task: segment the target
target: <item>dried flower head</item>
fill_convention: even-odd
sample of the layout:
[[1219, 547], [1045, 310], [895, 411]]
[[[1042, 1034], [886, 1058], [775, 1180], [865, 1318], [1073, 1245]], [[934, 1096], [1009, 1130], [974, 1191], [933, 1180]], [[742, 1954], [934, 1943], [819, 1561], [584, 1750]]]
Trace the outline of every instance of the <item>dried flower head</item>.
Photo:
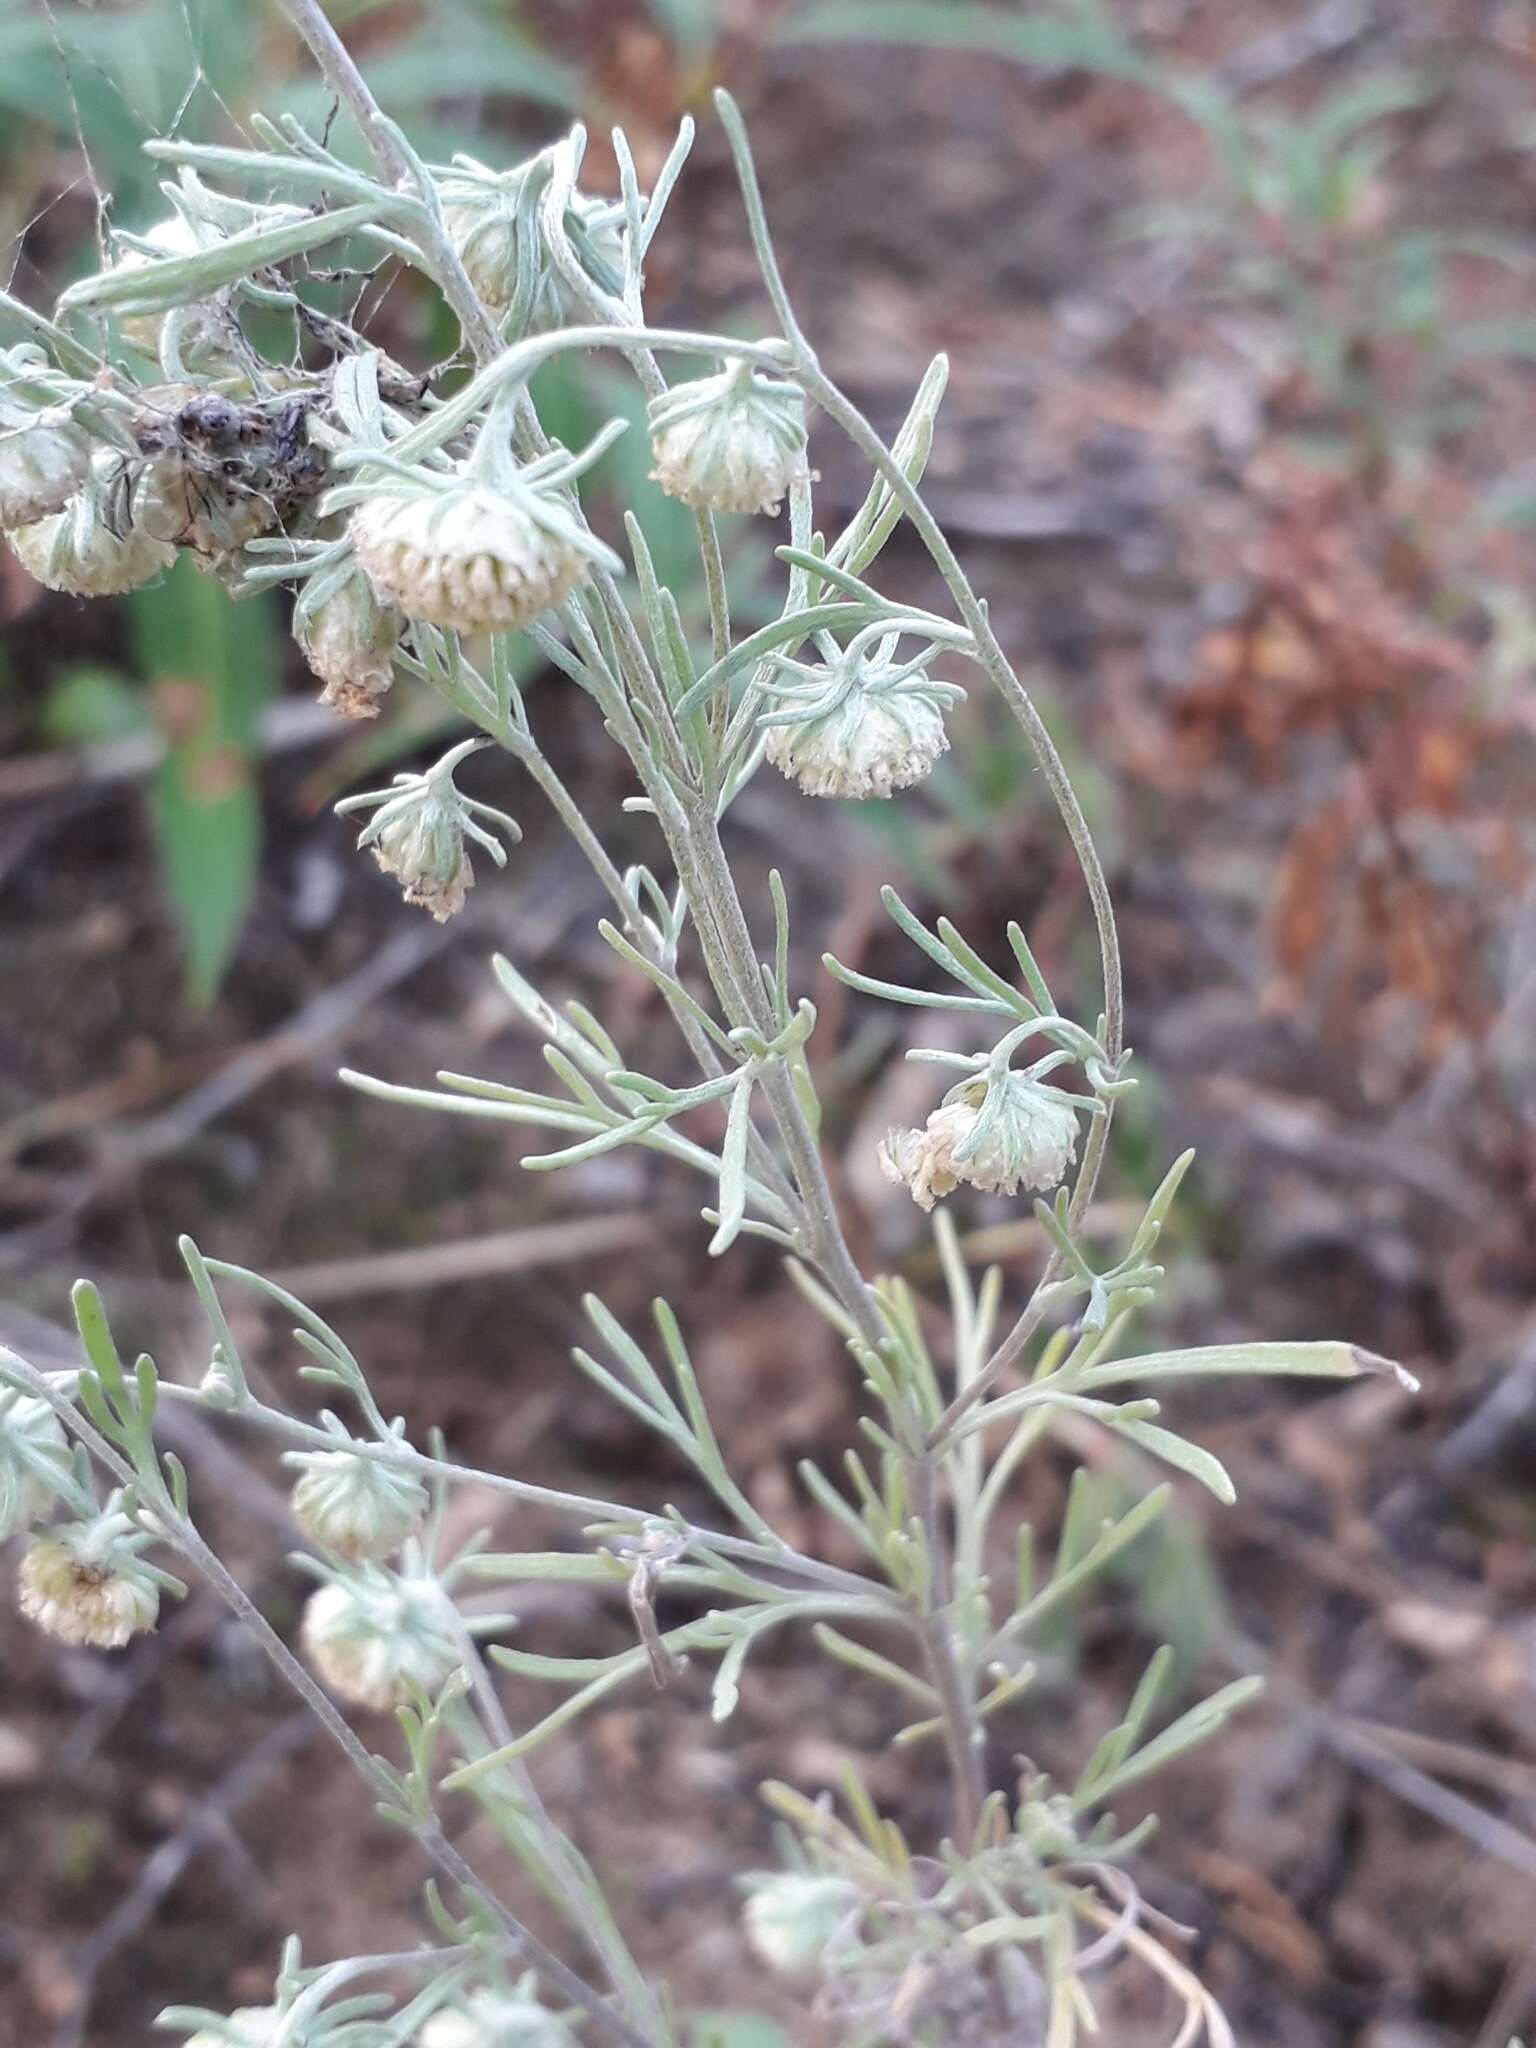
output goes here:
[[843, 650], [825, 636], [817, 636], [825, 661], [813, 666], [778, 656], [776, 666], [792, 680], [767, 686], [780, 705], [758, 720], [766, 735], [766, 757], [810, 795], [859, 799], [884, 798], [923, 779], [948, 747], [944, 709], [966, 694], [959, 686], [933, 680], [928, 670], [935, 653], [931, 647], [902, 663], [894, 658], [899, 632], [861, 633]]
[[461, 910], [474, 876], [465, 842], [470, 839], [489, 853], [497, 866], [505, 866], [506, 854], [500, 842], [476, 820], [485, 817], [514, 843], [521, 839], [521, 830], [509, 815], [461, 794], [454, 781], [454, 770], [461, 761], [485, 743], [478, 739], [461, 742], [424, 774], [398, 774], [389, 790], [360, 793], [335, 805], [339, 815], [376, 805], [375, 814], [359, 837], [358, 846], [370, 848], [381, 869], [399, 882], [406, 902], [425, 907], [439, 923]]
[[[448, 235], [479, 297], [502, 321], [504, 331], [514, 339], [561, 325], [572, 310], [570, 289], [552, 262], [541, 214], [553, 166], [553, 152], [549, 151], [500, 173], [464, 154], [439, 173], [438, 183]], [[612, 295], [621, 289], [624, 272], [623, 207], [573, 191], [565, 209], [561, 229], [582, 270], [602, 292]]]
[[33, 1541], [22, 1560], [19, 1585], [20, 1610], [41, 1629], [69, 1644], [121, 1648], [136, 1634], [153, 1629], [158, 1615], [161, 1577], [136, 1554], [151, 1538], [114, 1505], [93, 1519], [59, 1525]]
[[325, 684], [319, 700], [352, 720], [378, 717], [381, 701], [393, 680], [393, 660], [400, 634], [400, 615], [380, 602], [365, 575], [349, 568], [340, 580], [308, 585], [295, 606], [293, 631], [313, 673]]
[[400, 1547], [420, 1526], [428, 1509], [427, 1489], [414, 1474], [351, 1449], [288, 1454], [287, 1462], [301, 1470], [290, 1501], [298, 1522], [319, 1545], [350, 1561], [379, 1561]]
[[0, 1541], [31, 1526], [49, 1512], [59, 1494], [59, 1479], [69, 1471], [67, 1440], [57, 1416], [47, 1401], [10, 1387], [0, 1386]]
[[417, 2034], [417, 2048], [575, 2048], [576, 2038], [567, 2024], [538, 2001], [535, 1977], [529, 1972], [512, 1988], [476, 1988], [429, 2015]]
[[414, 1689], [433, 1694], [461, 1663], [461, 1638], [452, 1603], [437, 1577], [423, 1568], [396, 1573], [372, 1564], [338, 1572], [307, 1601], [301, 1625], [302, 1644], [316, 1671], [341, 1699], [381, 1713], [408, 1702]]
[[796, 385], [764, 375], [744, 359], [713, 376], [680, 384], [650, 402], [649, 416], [656, 467], [651, 475], [668, 494], [699, 510], [775, 514], [792, 483], [807, 476], [805, 400]]
[[105, 475], [99, 465], [85, 486], [59, 512], [7, 535], [12, 548], [26, 570], [47, 588], [76, 596], [93, 597], [123, 594], [147, 584], [175, 562], [175, 549], [129, 525], [121, 537], [112, 531], [104, 512]]
[[1042, 1083], [1031, 1074], [1003, 1068], [952, 1089], [921, 1129], [891, 1129], [878, 1152], [885, 1178], [907, 1186], [917, 1204], [926, 1211], [963, 1181], [985, 1192], [1015, 1195], [1022, 1186], [1049, 1190], [1060, 1184], [1076, 1153], [1078, 1098]]
[[754, 1880], [743, 1914], [746, 1937], [755, 1954], [772, 1969], [785, 1974], [803, 1974], [816, 1968], [830, 1940], [857, 1906], [857, 1888], [847, 1879], [827, 1874], [784, 1872]]

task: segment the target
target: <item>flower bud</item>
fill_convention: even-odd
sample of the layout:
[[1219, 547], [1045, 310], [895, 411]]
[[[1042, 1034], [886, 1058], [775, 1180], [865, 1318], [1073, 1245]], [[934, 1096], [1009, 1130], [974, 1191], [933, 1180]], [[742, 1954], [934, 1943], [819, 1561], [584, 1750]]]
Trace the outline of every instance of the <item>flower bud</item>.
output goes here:
[[426, 1489], [415, 1475], [377, 1458], [342, 1450], [291, 1454], [286, 1461], [302, 1470], [291, 1497], [292, 1508], [303, 1529], [322, 1547], [352, 1561], [379, 1561], [398, 1548], [421, 1524], [429, 1507]]
[[48, 1513], [58, 1495], [57, 1477], [68, 1471], [69, 1460], [66, 1438], [54, 1409], [45, 1401], [12, 1388], [0, 1387], [0, 1542], [35, 1523]]
[[[144, 353], [158, 361], [163, 323], [172, 316], [178, 321], [177, 344], [184, 361], [209, 364], [222, 353], [225, 323], [218, 300], [210, 299], [167, 311], [118, 314], [118, 324], [125, 338]], [[111, 266], [116, 273], [131, 272], [161, 260], [192, 255], [222, 239], [210, 225], [200, 234], [178, 212], [151, 226], [138, 239], [151, 246], [146, 251], [124, 246]]]
[[[548, 151], [526, 163], [500, 173], [464, 155], [438, 177], [445, 228], [476, 292], [514, 339], [560, 326], [574, 309], [570, 288], [553, 265], [545, 238], [540, 207], [551, 169]], [[578, 262], [599, 289], [611, 295], [621, 288], [624, 270], [623, 208], [574, 191], [566, 209], [565, 228]]]
[[576, 2048], [575, 2037], [567, 2025], [538, 2002], [532, 1974], [525, 1976], [515, 1989], [475, 1989], [429, 2015], [417, 2034], [417, 2048]]
[[516, 630], [563, 601], [589, 575], [589, 560], [562, 508], [533, 491], [512, 495], [488, 483], [460, 477], [447, 486], [381, 492], [355, 511], [349, 530], [355, 554], [379, 598], [413, 618], [463, 633]]
[[121, 538], [110, 529], [105, 517], [100, 486], [103, 480], [99, 471], [59, 512], [8, 534], [11, 547], [27, 572], [49, 589], [81, 597], [121, 595], [151, 581], [174, 562], [175, 549], [130, 525]]
[[461, 743], [425, 774], [397, 774], [391, 790], [362, 793], [335, 806], [340, 815], [377, 805], [373, 819], [358, 838], [359, 847], [370, 848], [381, 869], [399, 882], [406, 902], [426, 908], [439, 923], [461, 910], [474, 877], [466, 845], [467, 838], [484, 848], [499, 867], [506, 863], [505, 849], [476, 819], [486, 817], [514, 843], [521, 838], [520, 829], [508, 815], [461, 794], [452, 777], [457, 764], [484, 742], [473, 740]]
[[817, 1966], [827, 1945], [856, 1903], [858, 1892], [850, 1881], [834, 1876], [787, 1871], [755, 1883], [744, 1910], [744, 1927], [750, 1947], [767, 1966], [787, 1974], [804, 1974]]
[[809, 795], [857, 799], [884, 798], [923, 779], [948, 747], [943, 709], [965, 693], [958, 686], [936, 681], [926, 672], [932, 651], [900, 664], [892, 658], [898, 635], [889, 634], [873, 646], [856, 641], [832, 661], [814, 667], [780, 658], [779, 667], [797, 680], [769, 687], [782, 706], [758, 720], [766, 735], [766, 757]]
[[1061, 1183], [1075, 1155], [1077, 1136], [1075, 1099], [1024, 1074], [1006, 1070], [981, 1080], [962, 1083], [927, 1120], [923, 1129], [892, 1129], [879, 1148], [879, 1162], [886, 1179], [907, 1186], [918, 1205], [927, 1211], [963, 1181], [983, 1191], [1014, 1196], [1021, 1186], [1050, 1190]]
[[399, 637], [399, 615], [379, 603], [366, 576], [355, 572], [317, 602], [307, 605], [302, 595], [294, 613], [294, 634], [312, 671], [325, 685], [319, 701], [351, 719], [377, 718], [381, 700], [393, 681], [393, 658]]
[[43, 1631], [70, 1644], [121, 1648], [135, 1635], [153, 1629], [159, 1610], [159, 1586], [134, 1551], [147, 1538], [134, 1532], [125, 1515], [111, 1509], [90, 1521], [60, 1525], [34, 1540], [21, 1561], [19, 1591], [21, 1611]]
[[806, 434], [804, 398], [796, 386], [761, 374], [744, 360], [713, 376], [680, 384], [650, 402], [649, 414], [656, 467], [652, 475], [665, 492], [698, 510], [776, 514], [791, 483], [806, 475]]
[[314, 1669], [339, 1697], [352, 1704], [382, 1713], [409, 1702], [414, 1688], [433, 1694], [461, 1663], [460, 1639], [452, 1604], [436, 1578], [425, 1572], [401, 1574], [370, 1565], [340, 1572], [310, 1596], [301, 1621], [301, 1640]]
[[69, 421], [54, 422], [40, 419], [30, 423], [0, 423], [0, 529], [8, 530], [28, 527], [60, 511], [86, 479], [90, 465], [89, 444], [85, 435]]

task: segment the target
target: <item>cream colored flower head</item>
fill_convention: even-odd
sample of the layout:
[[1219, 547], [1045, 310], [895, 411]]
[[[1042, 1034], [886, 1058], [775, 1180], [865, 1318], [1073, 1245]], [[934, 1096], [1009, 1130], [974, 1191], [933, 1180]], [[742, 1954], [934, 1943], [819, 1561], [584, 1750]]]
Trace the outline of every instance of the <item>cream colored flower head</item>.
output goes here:
[[348, 1703], [382, 1713], [409, 1702], [415, 1689], [433, 1695], [461, 1664], [461, 1640], [451, 1600], [438, 1579], [425, 1569], [395, 1573], [374, 1565], [339, 1571], [307, 1601], [301, 1624], [302, 1645], [316, 1672], [336, 1694]]
[[91, 1520], [61, 1524], [33, 1540], [20, 1565], [19, 1596], [22, 1613], [43, 1631], [69, 1644], [113, 1648], [125, 1646], [134, 1635], [153, 1629], [158, 1616], [161, 1576], [136, 1554], [151, 1539], [113, 1505]]
[[697, 509], [733, 513], [777, 513], [792, 483], [807, 476], [805, 402], [798, 387], [755, 370], [750, 362], [740, 361], [714, 376], [681, 383], [650, 402], [649, 417], [656, 467], [651, 474], [666, 493]]
[[424, 774], [401, 773], [388, 790], [360, 793], [335, 805], [338, 815], [373, 806], [375, 814], [358, 839], [359, 846], [371, 850], [381, 869], [399, 882], [406, 902], [424, 907], [440, 923], [461, 910], [474, 879], [466, 842], [471, 841], [489, 853], [497, 866], [505, 866], [506, 852], [498, 839], [478, 821], [485, 819], [515, 844], [522, 835], [511, 816], [463, 795], [453, 781], [456, 765], [486, 743], [472, 740], [460, 743]]
[[429, 1507], [427, 1489], [414, 1474], [353, 1449], [342, 1449], [288, 1454], [286, 1462], [300, 1470], [290, 1501], [297, 1520], [318, 1545], [350, 1561], [379, 1561], [391, 1554], [420, 1528]]
[[1050, 1190], [1061, 1184], [1076, 1154], [1077, 1112], [1084, 1100], [1047, 1085], [1031, 1074], [1004, 1069], [953, 1088], [921, 1129], [892, 1129], [879, 1148], [879, 1163], [887, 1179], [907, 1186], [917, 1204], [927, 1211], [964, 1181], [982, 1191], [1014, 1196], [1023, 1187]]
[[900, 634], [860, 635], [844, 650], [827, 636], [817, 636], [824, 660], [813, 666], [779, 656], [776, 664], [785, 680], [768, 686], [775, 707], [760, 718], [767, 758], [809, 795], [856, 799], [885, 798], [924, 779], [948, 746], [944, 710], [966, 694], [959, 686], [934, 680], [929, 672], [933, 648], [901, 663], [894, 657]]

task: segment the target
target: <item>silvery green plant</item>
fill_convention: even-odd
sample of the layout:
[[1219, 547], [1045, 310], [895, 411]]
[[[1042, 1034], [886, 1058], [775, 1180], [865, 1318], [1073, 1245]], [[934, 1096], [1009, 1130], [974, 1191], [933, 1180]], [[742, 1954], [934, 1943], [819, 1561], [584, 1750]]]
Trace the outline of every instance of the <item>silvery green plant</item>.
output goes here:
[[[743, 1905], [749, 1952], [796, 1982], [841, 2043], [1072, 2045], [1094, 2033], [1097, 1972], [1120, 1959], [1168, 1987], [1179, 2042], [1233, 2037], [1127, 1868], [1147, 1829], [1115, 1820], [1117, 1795], [1225, 1723], [1254, 1680], [1160, 1722], [1165, 1654], [1072, 1783], [1008, 1774], [1041, 1625], [1157, 1519], [1170, 1487], [1097, 1524], [1077, 1489], [1049, 1569], [1036, 1571], [1029, 1530], [1010, 1526], [1009, 1481], [1052, 1426], [1092, 1424], [1230, 1501], [1220, 1463], [1158, 1420], [1157, 1386], [1225, 1372], [1345, 1377], [1380, 1364], [1339, 1343], [1254, 1344], [1120, 1356], [1129, 1319], [1162, 1279], [1154, 1253], [1188, 1156], [1174, 1163], [1119, 1258], [1096, 1263], [1083, 1232], [1127, 1073], [1116, 926], [1098, 854], [1057, 751], [919, 489], [947, 373], [936, 361], [889, 447], [825, 373], [783, 289], [740, 116], [719, 97], [775, 330], [755, 341], [650, 325], [644, 262], [691, 144], [688, 123], [647, 196], [618, 133], [619, 201], [580, 192], [581, 129], [521, 167], [426, 164], [386, 118], [312, 0], [287, 6], [373, 151], [374, 172], [355, 170], [295, 123], [258, 123], [255, 149], [151, 144], [177, 170], [164, 230], [131, 241], [47, 315], [0, 300], [25, 341], [5, 359], [0, 503], [22, 510], [14, 545], [67, 590], [110, 590], [188, 549], [237, 594], [283, 582], [296, 590], [295, 634], [339, 712], [371, 716], [388, 686], [433, 693], [466, 729], [435, 766], [338, 806], [373, 811], [359, 842], [434, 917], [461, 908], [474, 847], [501, 866], [517, 826], [455, 785], [455, 768], [489, 744], [554, 807], [612, 903], [601, 938], [660, 991], [693, 1074], [669, 1080], [638, 1070], [587, 1009], [550, 1003], [509, 959], [494, 971], [550, 1071], [543, 1090], [450, 1074], [423, 1088], [345, 1077], [392, 1103], [520, 1124], [548, 1137], [523, 1163], [550, 1172], [625, 1145], [657, 1151], [700, 1176], [709, 1256], [764, 1237], [844, 1345], [868, 1409], [838, 1472], [805, 1463], [804, 1487], [859, 1560], [851, 1569], [794, 1549], [742, 1489], [704, 1402], [681, 1321], [664, 1301], [641, 1332], [589, 1297], [590, 1338], [574, 1365], [685, 1460], [714, 1509], [702, 1522], [662, 1500], [612, 1502], [469, 1466], [384, 1414], [343, 1336], [275, 1283], [182, 1244], [212, 1350], [195, 1387], [121, 1360], [94, 1288], [75, 1289], [84, 1365], [51, 1374], [0, 1352], [0, 1514], [26, 1541], [19, 1598], [31, 1620], [67, 1642], [117, 1646], [151, 1626], [179, 1568], [232, 1608], [432, 1866], [430, 1945], [310, 1970], [285, 1953], [267, 2006], [163, 2016], [201, 2048], [588, 2043], [683, 2048], [688, 2022], [635, 1961], [594, 1866], [549, 1816], [529, 1759], [604, 1699], [704, 1667], [714, 1721], [729, 1721], [761, 1645], [789, 1630], [889, 1693], [907, 1719], [895, 1743], [943, 1758], [951, 1809], [940, 1837], [911, 1841], [852, 1772], [839, 1803], [770, 1785], [783, 1867], [752, 1878]], [[891, 1131], [881, 1163], [933, 1217], [950, 1335], [901, 1282], [865, 1276], [850, 1251], [818, 1142], [814, 1007], [795, 989], [788, 889], [771, 875], [772, 933], [751, 928], [727, 848], [731, 806], [766, 760], [799, 783], [798, 801], [895, 796], [929, 772], [964, 687], [993, 686], [1022, 725], [1081, 868], [1099, 942], [1103, 1003], [1091, 1023], [1065, 1014], [1016, 924], [1005, 975], [945, 917], [930, 926], [885, 892], [919, 975], [898, 983], [826, 963], [860, 997], [943, 1012], [969, 1045], [916, 1055], [959, 1072], [920, 1128]], [[708, 647], [694, 646], [630, 516], [626, 558], [590, 528], [576, 484], [618, 427], [576, 453], [549, 443], [528, 388], [538, 366], [574, 349], [616, 353], [646, 399], [658, 481], [693, 510], [709, 607]], [[189, 1401], [285, 1447], [313, 1590], [292, 1649], [262, 1617], [198, 1530], [192, 1482], [155, 1435], [161, 1402]], [[582, 691], [632, 769], [654, 861], [622, 871], [607, 850], [613, 820], [590, 812], [549, 763], [518, 679], [519, 643]], [[427, 275], [458, 321], [470, 375], [412, 377], [313, 299], [309, 258], [356, 270], [399, 259]], [[520, 1586], [548, 1579], [610, 1595], [634, 1641], [608, 1654], [556, 1659], [504, 1643]], [[1033, 1291], [1005, 1315], [1001, 1273], [972, 1274], [948, 1205], [972, 1189], [1033, 1204], [1050, 1253]], [[789, 500], [778, 615], [744, 636], [730, 617], [719, 519], [758, 516]], [[292, 1321], [306, 1379], [335, 1405], [294, 1413], [254, 1391], [225, 1304], [252, 1291]], [[536, 1507], [570, 1532], [548, 1553], [448, 1544], [447, 1496], [466, 1484]], [[567, 1929], [560, 1950], [540, 1941], [449, 1835], [464, 1801], [500, 1836]], [[873, 474], [862, 508], [830, 538], [818, 526], [806, 433], [813, 417], [847, 435]], [[892, 598], [870, 576], [903, 521], [927, 550], [948, 594], [942, 614]], [[514, 1728], [496, 1683], [503, 1669], [550, 1686], [549, 1711]], [[281, 315], [306, 347], [278, 363], [257, 350]], [[506, 1613], [465, 1597], [482, 1582], [503, 1590]]]

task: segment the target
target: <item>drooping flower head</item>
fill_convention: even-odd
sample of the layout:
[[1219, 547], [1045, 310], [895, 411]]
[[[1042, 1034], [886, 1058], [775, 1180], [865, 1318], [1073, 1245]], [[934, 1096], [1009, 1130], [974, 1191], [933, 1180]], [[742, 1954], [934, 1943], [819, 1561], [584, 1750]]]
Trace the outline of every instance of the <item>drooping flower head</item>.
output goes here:
[[162, 1585], [176, 1583], [137, 1554], [153, 1539], [122, 1510], [118, 1495], [103, 1512], [91, 1518], [59, 1524], [34, 1539], [20, 1566], [19, 1594], [22, 1613], [46, 1633], [70, 1644], [117, 1648], [156, 1625]]
[[945, 709], [966, 694], [959, 686], [935, 680], [928, 671], [936, 653], [931, 647], [903, 662], [896, 659], [898, 632], [866, 630], [843, 648], [823, 634], [816, 639], [825, 659], [814, 667], [780, 655], [776, 664], [787, 680], [768, 686], [777, 706], [757, 721], [766, 734], [766, 757], [810, 795], [859, 799], [884, 798], [925, 778], [949, 744], [944, 722]]
[[401, 1546], [421, 1525], [429, 1508], [427, 1489], [413, 1473], [352, 1448], [287, 1454], [285, 1462], [300, 1469], [290, 1502], [301, 1527], [321, 1546], [350, 1561], [380, 1561]]
[[651, 474], [665, 492], [698, 510], [776, 514], [791, 483], [805, 476], [807, 438], [804, 396], [794, 384], [768, 376], [744, 359], [707, 378], [681, 383], [650, 402], [649, 417], [656, 467]]
[[[554, 149], [521, 164], [499, 172], [462, 153], [436, 174], [446, 229], [475, 290], [512, 340], [561, 325], [573, 313], [571, 289], [552, 260], [542, 214], [554, 166]], [[622, 207], [572, 190], [559, 226], [581, 269], [604, 294], [615, 295], [622, 289], [625, 256]]]
[[383, 1713], [409, 1701], [415, 1689], [434, 1694], [462, 1661], [461, 1634], [451, 1599], [438, 1577], [420, 1560], [412, 1557], [405, 1569], [394, 1571], [372, 1564], [333, 1570], [307, 1602], [301, 1624], [301, 1640], [312, 1665], [332, 1690], [349, 1703]]
[[354, 566], [343, 565], [338, 575], [312, 578], [296, 602], [293, 622], [296, 639], [312, 671], [325, 685], [319, 700], [352, 720], [378, 717], [382, 699], [393, 681], [393, 661], [400, 634], [399, 614], [379, 601], [368, 578]]
[[985, 1192], [1015, 1195], [1022, 1186], [1050, 1191], [1062, 1182], [1076, 1153], [1078, 1111], [1088, 1106], [1087, 1099], [1047, 1085], [1039, 1075], [1064, 1056], [1052, 1055], [1032, 1070], [1018, 1071], [993, 1063], [981, 1076], [958, 1083], [930, 1115], [922, 1129], [892, 1129], [879, 1148], [879, 1162], [887, 1179], [907, 1186], [918, 1205], [927, 1211], [963, 1181]]
[[489, 853], [498, 867], [506, 864], [505, 848], [477, 820], [485, 817], [514, 843], [521, 839], [521, 830], [509, 815], [462, 794], [453, 780], [458, 763], [486, 742], [471, 740], [460, 743], [424, 774], [399, 773], [389, 790], [360, 793], [335, 805], [338, 815], [376, 806], [374, 815], [358, 839], [359, 847], [370, 848], [381, 869], [399, 882], [406, 902], [425, 907], [439, 923], [461, 910], [474, 877], [466, 842], [471, 840]]
[[559, 448], [524, 466], [511, 457], [502, 417], [493, 411], [469, 460], [458, 469], [401, 468], [381, 459], [382, 477], [341, 487], [326, 499], [324, 510], [356, 506], [348, 529], [353, 552], [380, 600], [412, 618], [465, 634], [517, 630], [564, 600], [599, 564], [616, 572], [623, 564], [588, 528], [567, 488], [614, 437], [608, 431], [578, 456]]

